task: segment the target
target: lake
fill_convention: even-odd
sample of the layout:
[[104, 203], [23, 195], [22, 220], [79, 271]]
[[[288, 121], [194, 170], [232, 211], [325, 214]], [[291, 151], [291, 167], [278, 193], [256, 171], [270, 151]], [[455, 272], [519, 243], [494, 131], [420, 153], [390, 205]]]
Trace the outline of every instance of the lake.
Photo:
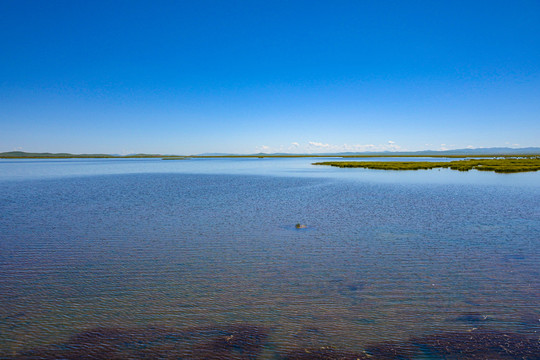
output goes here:
[[[490, 357], [540, 359], [540, 173], [503, 174], [473, 171], [460, 172], [447, 169], [403, 172], [361, 169], [345, 169], [310, 165], [320, 159], [195, 159], [174, 161], [136, 159], [0, 160], [0, 358], [77, 358], [84, 354], [113, 358], [154, 358], [279, 359], [384, 358], [407, 359], [478, 358], [478, 353]], [[298, 222], [307, 228], [295, 229]]]

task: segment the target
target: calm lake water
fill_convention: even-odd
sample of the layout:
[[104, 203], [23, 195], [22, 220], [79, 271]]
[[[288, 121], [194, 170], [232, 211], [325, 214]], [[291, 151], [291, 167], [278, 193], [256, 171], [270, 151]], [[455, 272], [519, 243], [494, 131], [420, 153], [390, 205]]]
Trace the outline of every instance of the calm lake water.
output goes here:
[[[479, 334], [474, 341], [481, 349], [503, 336], [526, 346], [530, 359], [539, 359], [537, 349], [540, 330], [540, 172], [515, 174], [437, 170], [402, 172], [312, 166], [317, 159], [199, 159], [166, 162], [158, 159], [64, 160], [0, 160], [0, 357], [68, 358], [91, 352], [135, 359], [141, 352], [163, 357], [249, 359], [316, 358], [316, 352], [382, 358], [443, 359], [445, 350], [437, 349], [437, 341], [455, 346], [469, 334]], [[295, 229], [296, 222], [307, 225], [306, 229]]]

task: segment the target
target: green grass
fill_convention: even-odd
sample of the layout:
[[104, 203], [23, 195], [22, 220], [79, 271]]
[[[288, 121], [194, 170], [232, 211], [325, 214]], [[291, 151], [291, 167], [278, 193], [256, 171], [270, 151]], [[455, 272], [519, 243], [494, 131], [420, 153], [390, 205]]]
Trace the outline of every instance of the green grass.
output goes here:
[[463, 171], [475, 170], [484, 171], [492, 171], [498, 173], [507, 173], [540, 171], [540, 157], [516, 158], [504, 157], [506, 158], [488, 159], [474, 159], [445, 162], [404, 162], [396, 161], [380, 162], [342, 161], [322, 162], [314, 163], [314, 165], [326, 165], [344, 168], [362, 168], [384, 170], [426, 170], [436, 168], [449, 168], [454, 170]]

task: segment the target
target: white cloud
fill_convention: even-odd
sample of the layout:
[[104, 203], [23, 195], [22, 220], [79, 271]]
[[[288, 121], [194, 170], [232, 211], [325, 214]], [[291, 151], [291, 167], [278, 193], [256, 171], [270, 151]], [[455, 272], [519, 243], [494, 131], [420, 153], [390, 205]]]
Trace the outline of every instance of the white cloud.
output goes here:
[[320, 142], [310, 141], [306, 149], [309, 152], [315, 152], [323, 150], [327, 152], [354, 152], [377, 151], [398, 151], [402, 148], [393, 141], [389, 141], [385, 144], [374, 145], [376, 144], [341, 144], [343, 145], [329, 144]]
[[384, 150], [397, 151], [401, 149], [402, 148], [393, 141], [389, 140], [388, 142], [387, 149]]
[[325, 144], [323, 143], [310, 141], [308, 144], [313, 147], [320, 148], [329, 148], [332, 146], [329, 144]]
[[291, 147], [296, 148], [297, 148], [301, 145], [300, 144], [296, 142], [292, 142], [291, 145]]
[[344, 144], [343, 147], [343, 151], [355, 152], [372, 151], [377, 149], [377, 146], [373, 144], [356, 144], [350, 145]]
[[366, 144], [334, 144], [317, 141], [309, 141], [306, 143], [293, 142], [288, 145], [283, 145], [275, 146], [261, 145], [256, 147], [256, 152], [265, 153], [284, 152], [307, 153], [328, 153], [351, 152], [372, 152], [395, 151], [406, 151], [406, 149], [402, 149], [395, 141], [390, 141], [380, 144], [374, 144], [370, 143]]
[[469, 149], [474, 149], [474, 146], [470, 145], [467, 145], [466, 148]]
[[256, 146], [256, 151], [261, 153], [264, 152], [269, 152], [270, 149], [272, 149], [268, 146], [266, 145]]
[[297, 142], [292, 142], [287, 148], [288, 151], [292, 151], [297, 150], [300, 146], [301, 145]]

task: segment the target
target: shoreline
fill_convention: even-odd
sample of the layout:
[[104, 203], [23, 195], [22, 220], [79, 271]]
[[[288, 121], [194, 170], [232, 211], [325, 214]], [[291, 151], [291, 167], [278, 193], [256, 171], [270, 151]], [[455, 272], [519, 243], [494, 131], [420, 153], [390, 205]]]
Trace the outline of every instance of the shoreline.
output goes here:
[[262, 154], [256, 155], [166, 155], [152, 154], [130, 155], [123, 156], [119, 155], [95, 154], [67, 154], [63, 155], [42, 153], [43, 154], [16, 155], [12, 156], [10, 155], [0, 154], [0, 159], [131, 159], [135, 158], [148, 159], [157, 158], [168, 159], [211, 158], [342, 158], [346, 159], [351, 158], [451, 158], [476, 158], [480, 159], [503, 158], [540, 158], [540, 154], [492, 154], [482, 155], [460, 154], [445, 155], [433, 154], [434, 155], [426, 154], [390, 154], [356, 155], [327, 155], [311, 154], [289, 155], [266, 155]]

